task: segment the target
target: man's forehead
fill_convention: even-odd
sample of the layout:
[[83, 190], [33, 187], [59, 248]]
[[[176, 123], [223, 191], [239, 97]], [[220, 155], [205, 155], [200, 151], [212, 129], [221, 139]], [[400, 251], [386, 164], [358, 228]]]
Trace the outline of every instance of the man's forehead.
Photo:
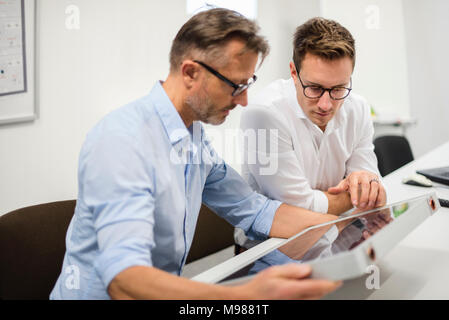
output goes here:
[[225, 72], [229, 77], [229, 79], [238, 83], [245, 83], [254, 75], [259, 56], [256, 52], [248, 50], [244, 50], [246, 51], [238, 52], [231, 56], [227, 59], [227, 63], [222, 69], [225, 76]]
[[340, 59], [329, 60], [314, 56], [304, 59], [301, 65], [301, 79], [305, 81], [309, 84], [314, 84], [324, 86], [333, 86], [344, 85], [348, 83], [352, 74], [352, 60], [348, 57], [338, 58]]

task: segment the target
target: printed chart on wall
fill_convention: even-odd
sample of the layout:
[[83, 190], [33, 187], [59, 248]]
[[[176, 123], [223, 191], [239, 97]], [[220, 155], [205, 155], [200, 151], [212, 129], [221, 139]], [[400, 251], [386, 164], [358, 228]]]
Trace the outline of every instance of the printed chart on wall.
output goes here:
[[34, 1], [14, 0], [0, 0], [0, 123], [9, 123], [14, 122], [29, 121], [35, 119], [34, 77]]
[[26, 62], [25, 39], [24, 20], [23, 1], [14, 1], [0, 1], [0, 89], [0, 95], [5, 95], [25, 92], [27, 84], [26, 79]]

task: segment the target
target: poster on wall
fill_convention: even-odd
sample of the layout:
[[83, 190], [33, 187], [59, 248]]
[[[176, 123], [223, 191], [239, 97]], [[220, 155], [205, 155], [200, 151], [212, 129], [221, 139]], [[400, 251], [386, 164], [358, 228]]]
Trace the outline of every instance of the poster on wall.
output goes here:
[[36, 115], [35, 106], [34, 71], [35, 37], [35, 1], [13, 0], [2, 0], [0, 3], [0, 124], [28, 121], [34, 120]]

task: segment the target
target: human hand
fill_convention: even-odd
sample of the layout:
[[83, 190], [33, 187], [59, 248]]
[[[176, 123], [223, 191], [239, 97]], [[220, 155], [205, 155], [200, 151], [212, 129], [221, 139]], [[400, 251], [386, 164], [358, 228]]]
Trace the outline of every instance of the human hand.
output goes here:
[[307, 265], [293, 263], [291, 264], [274, 266], [264, 270], [259, 273], [249, 282], [241, 286], [236, 287], [240, 295], [244, 293], [244, 299], [270, 300], [275, 299], [289, 300], [298, 299], [308, 299], [306, 300], [318, 299], [335, 290], [342, 285], [341, 281], [337, 282], [325, 280], [306, 278], [311, 274], [312, 268]]
[[354, 206], [360, 209], [370, 209], [383, 206], [386, 204], [386, 194], [385, 189], [379, 181], [379, 179], [377, 175], [367, 171], [360, 171], [356, 172], [353, 172], [347, 177], [341, 181], [337, 186], [329, 188], [328, 191], [331, 194], [338, 194], [344, 192], [349, 192], [351, 197], [351, 201]]
[[390, 214], [390, 209], [385, 209], [380, 211], [367, 215], [361, 219], [365, 226], [365, 228], [362, 232], [363, 239], [367, 239], [376, 233], [383, 228], [393, 220]]
[[361, 238], [350, 246], [349, 249], [351, 249], [357, 246], [361, 243], [369, 238], [382, 229], [393, 220], [390, 213], [390, 209], [385, 209], [360, 217], [360, 221], [362, 222], [365, 227], [361, 231], [362, 233]]

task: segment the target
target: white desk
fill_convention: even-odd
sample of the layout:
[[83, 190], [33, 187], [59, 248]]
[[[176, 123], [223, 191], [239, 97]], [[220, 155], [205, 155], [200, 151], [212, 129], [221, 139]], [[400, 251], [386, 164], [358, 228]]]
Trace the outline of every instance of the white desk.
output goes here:
[[[380, 270], [380, 289], [367, 290], [365, 284], [368, 276], [348, 281], [337, 291], [325, 298], [330, 299], [449, 299], [449, 208], [442, 208], [407, 236], [403, 241], [378, 263]], [[449, 165], [449, 141], [443, 145], [414, 161], [390, 174], [383, 179], [388, 190], [388, 203], [399, 201], [426, 193], [432, 190], [436, 191], [440, 198], [449, 199], [449, 188], [445, 187], [437, 188], [427, 188], [405, 185], [401, 182], [403, 177], [413, 174], [416, 170]]]
[[[365, 282], [370, 275], [348, 281], [337, 291], [329, 295], [325, 299], [449, 299], [449, 247], [449, 208], [442, 208], [414, 230], [377, 264], [380, 270], [380, 289], [370, 290], [366, 288]], [[388, 196], [388, 203], [393, 203], [435, 191], [440, 198], [449, 199], [449, 188], [445, 186], [441, 188], [427, 188], [411, 186], [402, 184], [403, 177], [413, 174], [416, 170], [421, 169], [449, 165], [449, 141], [447, 143], [418, 159], [385, 177], [384, 182], [387, 188]], [[223, 263], [210, 269], [207, 276], [197, 280], [203, 281], [207, 279], [212, 282], [217, 275], [222, 275], [224, 270], [229, 269], [229, 264], [233, 267], [239, 266], [240, 260], [247, 260], [248, 254], [255, 257], [268, 247], [277, 245], [284, 239], [269, 239], [259, 246], [245, 252], [227, 261], [226, 269]]]

